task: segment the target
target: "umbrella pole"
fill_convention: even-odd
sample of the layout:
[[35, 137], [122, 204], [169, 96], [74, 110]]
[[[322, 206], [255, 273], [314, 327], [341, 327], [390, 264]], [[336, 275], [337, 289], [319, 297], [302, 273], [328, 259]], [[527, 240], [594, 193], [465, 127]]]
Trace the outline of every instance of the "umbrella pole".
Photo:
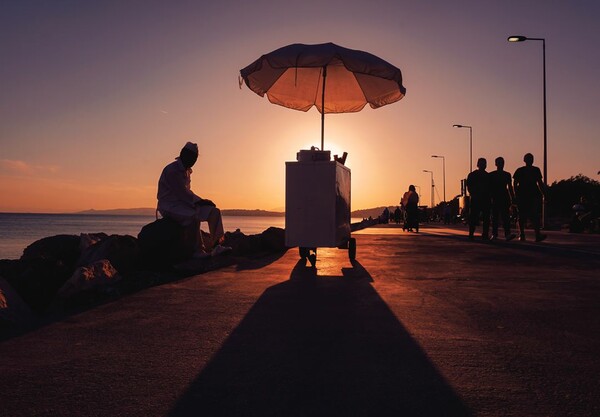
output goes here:
[[321, 149], [323, 152], [324, 148], [324, 132], [325, 110], [325, 84], [327, 73], [327, 67], [323, 65], [323, 76], [322, 97], [322, 109], [321, 114], [322, 112], [321, 119]]

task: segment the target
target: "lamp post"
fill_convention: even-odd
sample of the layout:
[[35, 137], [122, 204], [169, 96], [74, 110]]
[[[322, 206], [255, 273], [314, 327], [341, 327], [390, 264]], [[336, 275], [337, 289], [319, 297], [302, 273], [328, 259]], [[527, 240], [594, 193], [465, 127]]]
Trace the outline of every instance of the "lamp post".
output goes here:
[[543, 130], [544, 135], [543, 142], [543, 175], [544, 183], [547, 187], [547, 122], [546, 99], [546, 65], [545, 42], [545, 38], [535, 38], [527, 37], [520, 35], [512, 35], [507, 38], [508, 42], [523, 42], [527, 40], [531, 40], [542, 41], [543, 59]]
[[423, 172], [427, 172], [431, 174], [431, 208], [433, 211], [434, 205], [434, 186], [433, 171], [427, 170], [423, 170]]
[[460, 128], [468, 128], [470, 131], [470, 167], [469, 172], [472, 172], [472, 160], [473, 162], [472, 151], [473, 144], [472, 137], [472, 128], [473, 127], [464, 125], [458, 124], [454, 124], [453, 127]]
[[[543, 178], [544, 184], [547, 188], [547, 126], [546, 93], [546, 65], [545, 42], [545, 38], [533, 38], [520, 35], [512, 35], [507, 38], [507, 42], [522, 42], [529, 40], [542, 41], [543, 61]], [[541, 218], [542, 227], [545, 227], [545, 201], [542, 207], [542, 220]]]
[[443, 162], [443, 198], [444, 202], [446, 202], [445, 183], [445, 157], [440, 155], [433, 155], [430, 157], [435, 158], [441, 158]]

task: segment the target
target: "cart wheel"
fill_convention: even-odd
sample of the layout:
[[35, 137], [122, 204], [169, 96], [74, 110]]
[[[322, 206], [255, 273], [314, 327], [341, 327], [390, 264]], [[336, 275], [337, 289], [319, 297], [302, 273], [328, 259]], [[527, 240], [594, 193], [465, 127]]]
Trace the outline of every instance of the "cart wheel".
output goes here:
[[300, 247], [299, 249], [299, 253], [300, 257], [302, 260], [306, 260], [309, 255], [309, 250], [308, 248]]
[[356, 257], [356, 239], [354, 238], [350, 238], [348, 244], [348, 253], [350, 261], [354, 261]]

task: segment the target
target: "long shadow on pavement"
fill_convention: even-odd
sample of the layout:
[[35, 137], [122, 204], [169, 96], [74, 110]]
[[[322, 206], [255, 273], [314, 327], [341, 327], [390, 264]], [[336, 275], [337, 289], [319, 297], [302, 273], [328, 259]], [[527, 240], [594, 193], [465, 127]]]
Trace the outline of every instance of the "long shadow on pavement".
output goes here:
[[[598, 252], [596, 242], [592, 242], [585, 244], [568, 244], [553, 241], [553, 236], [549, 236], [548, 240], [541, 243], [534, 243], [532, 236], [525, 242], [521, 242], [515, 239], [507, 243], [503, 238], [493, 241], [482, 241], [480, 235], [476, 235], [474, 241], [468, 241], [467, 235], [455, 234], [427, 233], [426, 230], [419, 236], [428, 237], [433, 237], [460, 242], [471, 245], [478, 245], [487, 246], [493, 248], [508, 248], [524, 252], [537, 253], [548, 255], [559, 255], [571, 258], [578, 258], [588, 260], [598, 259]], [[477, 248], [482, 246], [473, 246]]]
[[353, 268], [344, 268], [340, 276], [317, 276], [317, 269], [305, 267], [300, 260], [293, 270], [289, 281], [268, 288], [171, 410], [170, 416], [339, 416], [471, 416], [469, 410], [437, 370], [435, 366], [370, 284], [373, 277], [356, 261]]

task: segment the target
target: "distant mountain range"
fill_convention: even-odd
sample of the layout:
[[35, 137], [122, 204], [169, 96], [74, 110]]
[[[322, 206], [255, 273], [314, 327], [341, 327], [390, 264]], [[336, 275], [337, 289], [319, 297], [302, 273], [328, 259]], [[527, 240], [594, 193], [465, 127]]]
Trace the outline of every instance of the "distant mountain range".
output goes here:
[[[155, 216], [156, 208], [131, 208], [129, 209], [115, 209], [99, 210], [91, 209], [78, 212], [75, 214], [105, 215], [132, 215]], [[285, 215], [285, 212], [280, 212], [261, 210], [257, 209], [253, 210], [241, 209], [222, 209], [221, 211], [224, 216], [251, 216], [274, 217], [281, 217]]]
[[[74, 214], [100, 215], [131, 215], [154, 216], [156, 209], [152, 208], [129, 208], [127, 209], [115, 209], [99, 210], [91, 209], [78, 212]], [[271, 211], [256, 209], [252, 210], [244, 209], [222, 209], [221, 211], [224, 216], [250, 216], [273, 217], [281, 217], [285, 216], [285, 211]], [[359, 218], [378, 217], [383, 211], [385, 206], [375, 208], [356, 210], [351, 213], [351, 217]], [[389, 209], [393, 211], [394, 208], [390, 206]]]
[[[386, 207], [384, 205], [383, 206], [373, 208], [357, 210], [351, 212], [351, 217], [358, 218], [376, 218], [380, 216]], [[395, 210], [395, 206], [389, 206], [388, 209], [391, 213]]]
[[74, 213], [75, 214], [105, 215], [150, 215], [154, 216], [156, 209], [152, 208], [131, 208], [127, 209], [114, 209], [100, 210], [92, 209], [81, 211]]

